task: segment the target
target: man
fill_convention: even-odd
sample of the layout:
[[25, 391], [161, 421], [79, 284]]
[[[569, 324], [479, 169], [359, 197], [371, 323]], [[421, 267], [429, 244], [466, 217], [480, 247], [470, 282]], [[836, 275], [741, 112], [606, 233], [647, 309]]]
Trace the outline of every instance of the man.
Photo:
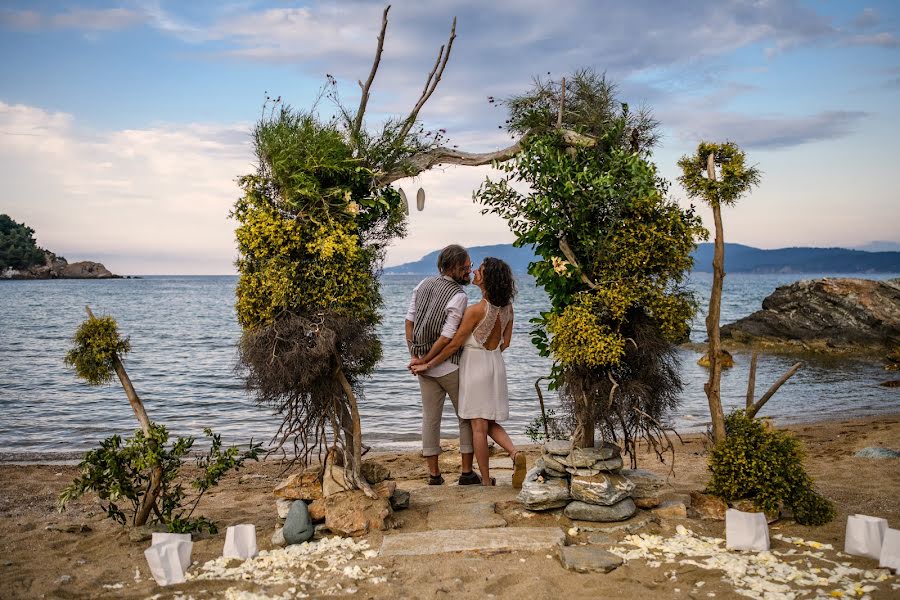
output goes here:
[[[440, 251], [437, 264], [440, 275], [424, 279], [415, 288], [406, 317], [405, 328], [407, 344], [413, 359], [424, 356], [435, 346], [440, 350], [452, 339], [461, 321], [468, 302], [463, 286], [469, 283], [472, 264], [465, 247], [453, 244]], [[459, 373], [458, 366], [461, 351], [447, 360], [418, 375], [422, 402], [422, 453], [426, 460], [429, 473], [428, 485], [440, 485], [444, 483], [438, 460], [440, 453], [440, 426], [445, 398], [449, 395], [455, 412], [458, 408]], [[480, 478], [472, 469], [474, 452], [471, 426], [468, 420], [459, 419], [462, 472], [458, 481], [459, 485], [481, 484]]]

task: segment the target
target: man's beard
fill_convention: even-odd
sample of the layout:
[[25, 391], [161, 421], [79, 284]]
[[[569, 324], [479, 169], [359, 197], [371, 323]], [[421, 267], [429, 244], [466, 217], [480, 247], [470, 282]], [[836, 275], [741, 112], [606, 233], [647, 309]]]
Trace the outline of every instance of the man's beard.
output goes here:
[[452, 277], [454, 281], [461, 285], [466, 285], [470, 283], [470, 274], [461, 275], [457, 274]]

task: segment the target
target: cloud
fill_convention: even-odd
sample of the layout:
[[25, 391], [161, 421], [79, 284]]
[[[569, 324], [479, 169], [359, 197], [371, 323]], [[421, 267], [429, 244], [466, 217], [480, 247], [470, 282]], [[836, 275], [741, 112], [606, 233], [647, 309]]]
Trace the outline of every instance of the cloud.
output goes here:
[[35, 228], [39, 243], [73, 260], [91, 259], [96, 255], [109, 256], [107, 267], [118, 273], [134, 273], [144, 264], [178, 256], [166, 273], [228, 273], [234, 256], [233, 225], [227, 216], [239, 192], [235, 177], [253, 171], [248, 124], [195, 124], [102, 132], [84, 128], [72, 115], [24, 105], [0, 104], [0, 131], [4, 131], [4, 143], [0, 148], [0, 172], [7, 188], [3, 211]]
[[881, 19], [877, 12], [872, 8], [866, 7], [853, 21], [853, 25], [858, 28], [863, 29], [873, 27], [880, 23]]
[[874, 46], [888, 48], [895, 48], [900, 47], [900, 39], [892, 33], [886, 32], [879, 33], [850, 35], [844, 38], [843, 44], [849, 46]]
[[11, 30], [31, 32], [52, 29], [72, 29], [86, 31], [113, 31], [122, 30], [146, 22], [146, 15], [137, 11], [120, 8], [108, 9], [70, 9], [60, 13], [46, 14], [31, 10], [0, 10], [0, 25]]
[[693, 111], [677, 113], [667, 112], [660, 115], [666, 125], [674, 129], [679, 140], [685, 143], [695, 143], [699, 140], [715, 140], [728, 139], [736, 142], [746, 149], [782, 149], [813, 142], [849, 136], [869, 114], [861, 111], [830, 110], [807, 116], [769, 115], [749, 115], [723, 111], [705, 110], [700, 113]]
[[[2, 211], [34, 228], [39, 244], [71, 260], [99, 260], [114, 272], [124, 274], [209, 274], [232, 273], [236, 251], [233, 233], [236, 223], [227, 217], [240, 192], [235, 177], [254, 171], [249, 123], [221, 124], [160, 125], [152, 128], [97, 131], [83, 125], [71, 114], [0, 101], [0, 129], [5, 143], [0, 147], [0, 176], [6, 186]], [[408, 236], [389, 249], [389, 265], [407, 262], [450, 242], [472, 245], [509, 242], [514, 239], [502, 218], [482, 215], [470, 196], [492, 169], [486, 168], [447, 167], [434, 169], [419, 177], [398, 181], [413, 201]], [[426, 191], [426, 211], [416, 211], [415, 194], [420, 186]]]

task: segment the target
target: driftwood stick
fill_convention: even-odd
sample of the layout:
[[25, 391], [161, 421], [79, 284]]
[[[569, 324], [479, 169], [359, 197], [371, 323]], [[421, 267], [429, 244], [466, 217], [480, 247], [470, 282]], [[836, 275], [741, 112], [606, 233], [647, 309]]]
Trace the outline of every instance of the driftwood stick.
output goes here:
[[746, 399], [746, 406], [748, 410], [753, 405], [755, 393], [755, 381], [757, 365], [758, 353], [759, 352], [753, 351], [751, 358]]
[[438, 57], [434, 67], [429, 75], [422, 93], [419, 100], [407, 118], [405, 123], [398, 135], [398, 140], [402, 141], [412, 128], [416, 120], [421, 109], [428, 100], [435, 90], [440, 81], [448, 61], [456, 35], [455, 31], [457, 19], [454, 16], [448, 41], [446, 46], [440, 46]]
[[791, 367], [779, 380], [775, 382], [763, 396], [755, 403], [746, 409], [748, 417], [753, 418], [763, 406], [787, 380], [793, 376], [802, 366], [803, 362], [798, 362]]
[[564, 108], [565, 108], [565, 101], [566, 81], [564, 76], [561, 81], [561, 90], [559, 106], [557, 121], [557, 129], [562, 129]]
[[362, 89], [362, 93], [359, 106], [353, 121], [350, 137], [351, 144], [356, 147], [362, 126], [363, 118], [369, 98], [370, 89], [376, 75], [380, 62], [383, 49], [386, 30], [388, 22], [387, 16], [390, 9], [390, 4], [384, 10], [382, 19], [382, 23], [377, 45], [376, 53], [369, 76], [365, 83], [361, 85]]
[[542, 376], [535, 381], [534, 386], [536, 390], [539, 400], [542, 419], [544, 427], [545, 437], [545, 441], [549, 441], [550, 439], [544, 400], [539, 384], [541, 380], [546, 378]]

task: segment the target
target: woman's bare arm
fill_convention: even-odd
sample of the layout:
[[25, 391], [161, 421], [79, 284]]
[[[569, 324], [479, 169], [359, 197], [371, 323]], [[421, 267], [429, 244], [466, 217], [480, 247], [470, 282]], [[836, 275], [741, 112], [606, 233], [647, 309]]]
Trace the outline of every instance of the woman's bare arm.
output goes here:
[[511, 340], [512, 333], [514, 320], [514, 311], [510, 307], [511, 315], [510, 320], [503, 334], [503, 338], [501, 348], [501, 352], [508, 348], [510, 344]]
[[422, 358], [420, 363], [411, 366], [412, 371], [417, 374], [445, 361], [459, 349], [483, 317], [483, 306], [479, 304], [468, 308], [464, 314], [462, 321], [453, 338], [442, 348], [436, 348], [437, 344], [435, 344], [426, 356]]

